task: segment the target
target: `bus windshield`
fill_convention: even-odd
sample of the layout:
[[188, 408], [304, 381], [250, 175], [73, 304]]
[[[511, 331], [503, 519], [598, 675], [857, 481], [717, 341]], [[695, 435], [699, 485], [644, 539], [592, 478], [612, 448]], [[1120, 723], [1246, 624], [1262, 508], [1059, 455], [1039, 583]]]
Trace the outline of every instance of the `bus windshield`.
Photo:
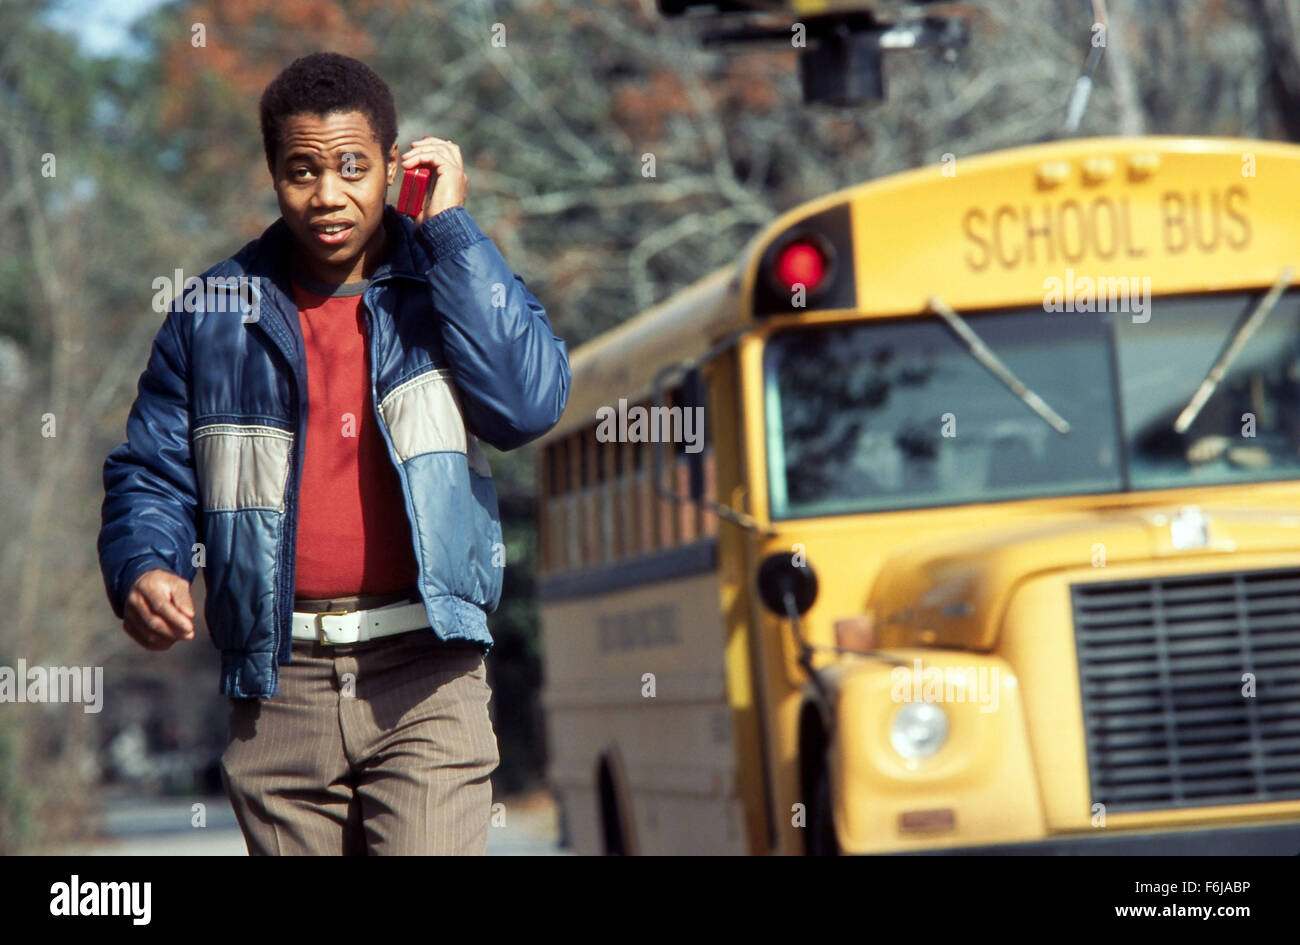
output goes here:
[[1235, 359], [1189, 428], [1178, 435], [1174, 423], [1263, 292], [1156, 297], [1141, 318], [1128, 313], [1045, 312], [1042, 307], [960, 314], [1012, 373], [1071, 425], [1062, 435], [987, 370], [938, 316], [792, 328], [772, 334], [764, 350], [764, 382], [771, 517], [775, 519], [1010, 500], [1030, 497], [1231, 484], [1292, 478], [1300, 474], [1300, 292], [1286, 292]]

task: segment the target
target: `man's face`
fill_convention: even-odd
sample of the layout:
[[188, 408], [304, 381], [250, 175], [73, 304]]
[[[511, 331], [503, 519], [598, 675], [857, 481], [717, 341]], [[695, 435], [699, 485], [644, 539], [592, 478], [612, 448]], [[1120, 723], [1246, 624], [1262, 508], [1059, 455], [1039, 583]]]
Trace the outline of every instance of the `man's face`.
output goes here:
[[348, 281], [364, 278], [363, 263], [374, 262], [384, 239], [382, 223], [387, 187], [391, 185], [399, 165], [399, 152], [394, 142], [387, 163], [366, 116], [357, 110], [326, 115], [298, 114], [286, 118], [272, 176], [281, 213], [296, 241], [298, 262], [311, 274], [326, 281]]

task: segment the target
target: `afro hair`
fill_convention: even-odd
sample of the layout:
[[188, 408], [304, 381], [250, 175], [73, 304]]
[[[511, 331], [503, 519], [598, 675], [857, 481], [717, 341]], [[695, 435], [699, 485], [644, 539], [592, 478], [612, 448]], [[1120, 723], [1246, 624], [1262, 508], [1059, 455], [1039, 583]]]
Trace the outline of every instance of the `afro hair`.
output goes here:
[[321, 52], [297, 58], [270, 82], [260, 99], [260, 122], [268, 166], [273, 172], [284, 121], [290, 116], [304, 113], [323, 117], [334, 112], [358, 111], [366, 115], [386, 162], [397, 135], [395, 106], [390, 88], [379, 75], [363, 62], [337, 53]]

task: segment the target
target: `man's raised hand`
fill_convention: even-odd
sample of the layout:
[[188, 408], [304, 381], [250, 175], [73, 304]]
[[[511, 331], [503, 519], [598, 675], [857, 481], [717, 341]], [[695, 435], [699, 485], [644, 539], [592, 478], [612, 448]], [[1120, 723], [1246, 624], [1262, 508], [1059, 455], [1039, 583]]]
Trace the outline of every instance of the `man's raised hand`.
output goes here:
[[452, 207], [465, 205], [468, 191], [468, 182], [460, 149], [455, 143], [449, 140], [427, 136], [412, 143], [411, 149], [401, 155], [401, 168], [406, 169], [422, 165], [431, 166], [436, 175], [423, 212], [413, 221], [417, 226], [443, 210]]

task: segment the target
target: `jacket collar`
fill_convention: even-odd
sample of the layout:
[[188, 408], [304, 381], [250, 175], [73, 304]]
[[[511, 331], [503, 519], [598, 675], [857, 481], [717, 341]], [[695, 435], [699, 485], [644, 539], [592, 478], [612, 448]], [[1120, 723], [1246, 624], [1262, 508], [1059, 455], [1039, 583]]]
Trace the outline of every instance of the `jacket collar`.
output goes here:
[[[306, 397], [305, 376], [302, 372], [303, 355], [301, 332], [290, 277], [292, 236], [283, 218], [278, 218], [253, 242], [221, 268], [242, 269], [242, 274], [263, 279], [274, 289], [261, 295], [276, 316], [251, 321], [271, 340], [294, 369], [300, 397]], [[382, 221], [388, 237], [384, 260], [371, 276], [367, 294], [378, 284], [393, 278], [424, 280], [420, 263], [424, 255], [414, 240], [414, 224], [386, 204]]]

